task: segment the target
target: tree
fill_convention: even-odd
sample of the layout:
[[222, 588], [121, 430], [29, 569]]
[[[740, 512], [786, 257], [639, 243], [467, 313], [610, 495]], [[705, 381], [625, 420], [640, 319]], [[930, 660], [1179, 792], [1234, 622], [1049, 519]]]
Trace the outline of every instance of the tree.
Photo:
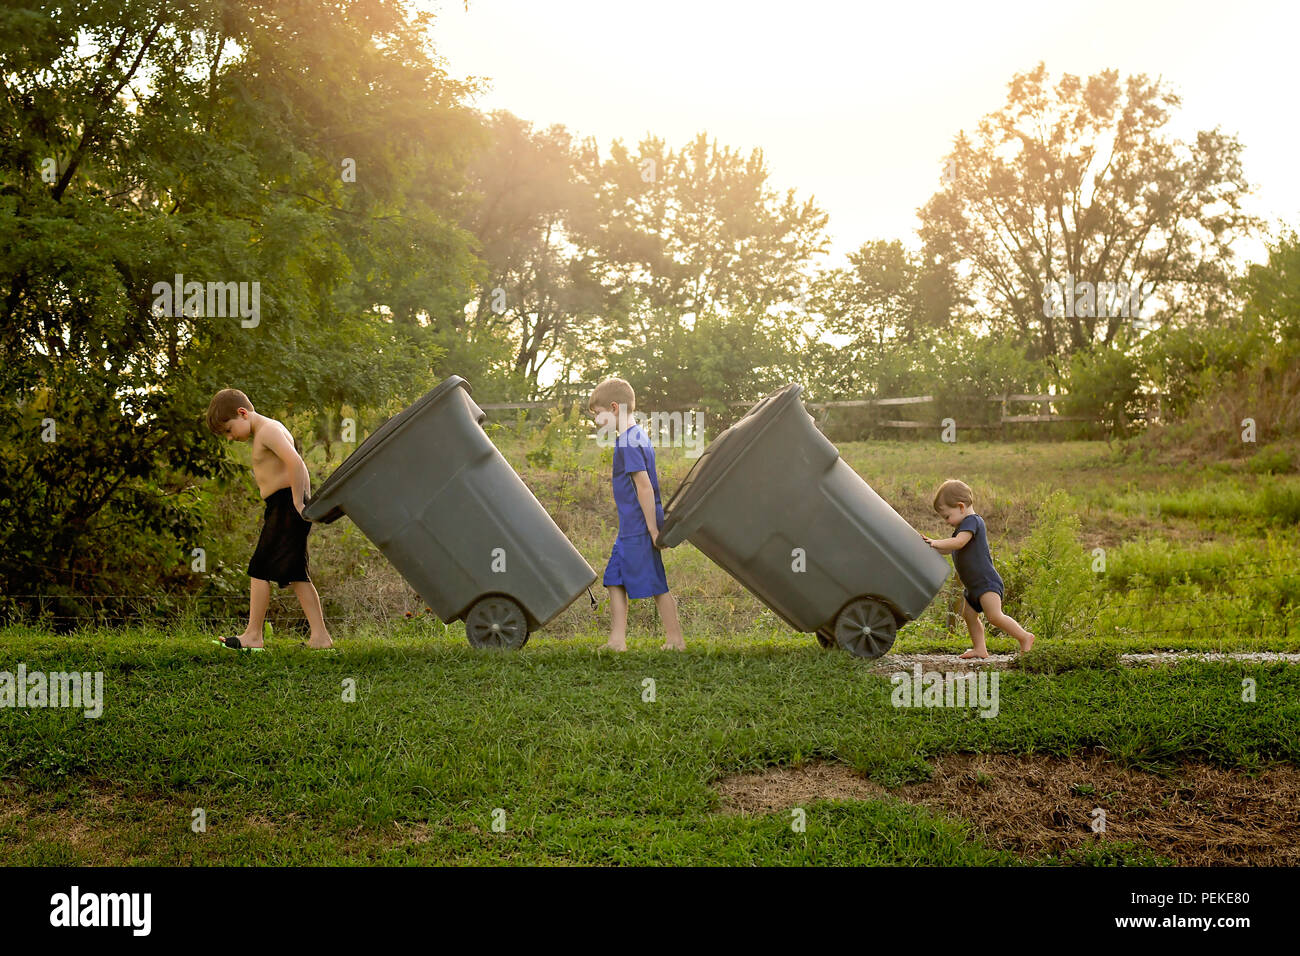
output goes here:
[[465, 297], [477, 267], [468, 235], [459, 225], [463, 171], [477, 135], [477, 120], [460, 102], [469, 89], [437, 69], [424, 32], [428, 17], [413, 16], [401, 0], [270, 0], [163, 3], [156, 0], [93, 0], [75, 5], [44, 3], [0, 10], [0, 488], [0, 552], [20, 558], [0, 571], [6, 591], [34, 591], [55, 581], [161, 581], [181, 564], [197, 527], [189, 489], [224, 470], [220, 446], [205, 431], [201, 414], [216, 387], [242, 386], [262, 411], [335, 413], [341, 403], [374, 408], [427, 387], [438, 349], [436, 320]]
[[1245, 317], [1258, 322], [1266, 339], [1274, 343], [1284, 343], [1293, 351], [1300, 349], [1300, 233], [1293, 228], [1269, 245], [1269, 253], [1266, 263], [1250, 265], [1242, 279], [1241, 286]]
[[1232, 279], [1232, 242], [1257, 224], [1240, 210], [1247, 188], [1242, 171], [1240, 142], [1218, 130], [1202, 131], [1191, 144], [1171, 139], [1165, 128], [1180, 99], [1163, 85], [1140, 74], [1122, 81], [1114, 70], [1083, 79], [1067, 74], [1049, 88], [1045, 66], [1013, 77], [1005, 107], [983, 119], [973, 136], [959, 135], [946, 162], [947, 185], [920, 210], [925, 248], [969, 278], [970, 287], [994, 326], [1016, 335], [1039, 356], [1053, 359], [1096, 343], [1111, 344], [1124, 325], [1133, 323], [1135, 304], [1143, 319], [1211, 322], [1228, 295]]
[[513, 345], [512, 375], [533, 395], [539, 394], [539, 373], [549, 360], [565, 361], [567, 346], [575, 344], [589, 326], [601, 300], [587, 259], [576, 249], [572, 238], [576, 222], [591, 221], [594, 199], [575, 172], [577, 149], [568, 131], [558, 125], [542, 131], [504, 110], [483, 119], [491, 137], [489, 146], [478, 155], [470, 170], [470, 187], [477, 198], [466, 223], [479, 240], [488, 273], [478, 289], [469, 331], [475, 336], [504, 337]]
[[826, 216], [811, 199], [800, 201], [791, 189], [781, 196], [771, 187], [762, 153], [756, 149], [746, 157], [701, 135], [676, 152], [654, 137], [643, 140], [634, 154], [616, 140], [606, 161], [589, 150], [580, 169], [597, 194], [595, 214], [574, 236], [599, 278], [603, 294], [605, 356], [596, 369], [639, 379], [659, 402], [677, 404], [696, 403], [706, 398], [746, 400], [793, 375], [806, 317], [793, 306], [806, 281], [809, 262], [826, 248]]
[[836, 346], [823, 354], [828, 363], [819, 371], [819, 380], [832, 384], [833, 397], [857, 396], [880, 389], [882, 369], [901, 346], [915, 344], [930, 331], [943, 331], [950, 326], [958, 303], [955, 299], [956, 282], [943, 263], [927, 261], [925, 257], [908, 251], [900, 241], [870, 241], [848, 255], [849, 266], [825, 270], [815, 279], [810, 300], [812, 310], [821, 317], [823, 330], [839, 338]]

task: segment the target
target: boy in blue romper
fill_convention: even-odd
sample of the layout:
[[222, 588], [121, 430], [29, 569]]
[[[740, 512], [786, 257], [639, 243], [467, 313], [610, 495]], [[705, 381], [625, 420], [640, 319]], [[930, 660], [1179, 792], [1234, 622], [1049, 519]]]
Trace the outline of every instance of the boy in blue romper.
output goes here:
[[942, 484], [935, 496], [933, 508], [948, 524], [956, 529], [952, 538], [932, 539], [922, 536], [930, 546], [941, 553], [952, 552], [956, 569], [964, 587], [963, 615], [972, 638], [972, 648], [960, 655], [962, 659], [988, 658], [984, 629], [978, 617], [981, 609], [990, 623], [1016, 638], [1022, 653], [1028, 652], [1036, 637], [1003, 611], [1004, 585], [992, 562], [985, 523], [973, 510], [973, 491], [963, 482], [951, 478]]
[[677, 613], [675, 597], [670, 594], [657, 540], [664, 518], [656, 470], [654, 449], [643, 429], [628, 419], [636, 404], [631, 384], [621, 379], [609, 379], [596, 386], [588, 405], [602, 433], [615, 435], [612, 477], [613, 494], [619, 516], [619, 530], [601, 582], [609, 589], [612, 621], [610, 638], [602, 649], [626, 651], [626, 629], [629, 599], [653, 597], [665, 630], [666, 641], [662, 649], [685, 649]]

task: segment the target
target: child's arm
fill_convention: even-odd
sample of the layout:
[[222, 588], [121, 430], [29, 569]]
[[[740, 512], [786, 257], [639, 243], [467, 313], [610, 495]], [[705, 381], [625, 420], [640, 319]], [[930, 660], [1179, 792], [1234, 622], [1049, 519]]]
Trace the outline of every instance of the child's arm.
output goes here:
[[284, 463], [290, 475], [292, 496], [295, 507], [301, 516], [303, 510], [305, 497], [310, 493], [310, 475], [304, 461], [295, 449], [292, 438], [287, 429], [274, 429], [267, 437], [266, 446], [276, 454]]
[[921, 535], [931, 547], [941, 553], [949, 553], [962, 549], [974, 535], [969, 531], [961, 531], [955, 536], [944, 539], [932, 539], [924, 535]]
[[643, 470], [631, 473], [634, 483], [638, 501], [645, 517], [648, 529], [653, 540], [657, 539], [659, 531], [653, 488], [647, 471]]

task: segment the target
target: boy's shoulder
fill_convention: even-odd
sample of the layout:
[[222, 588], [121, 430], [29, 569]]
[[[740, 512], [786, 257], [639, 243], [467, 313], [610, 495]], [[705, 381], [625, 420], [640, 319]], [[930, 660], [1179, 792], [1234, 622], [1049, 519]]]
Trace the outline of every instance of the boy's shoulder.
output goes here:
[[290, 434], [288, 428], [280, 421], [265, 415], [261, 415], [263, 422], [263, 427], [268, 428], [272, 431]]
[[273, 435], [281, 436], [287, 439], [290, 445], [296, 451], [296, 442], [290, 430], [281, 422], [266, 416], [262, 416], [264, 420], [260, 436], [264, 442]]
[[652, 472], [653, 480], [657, 482], [657, 469], [653, 445], [649, 437], [638, 425], [634, 424], [618, 437], [614, 451], [613, 469], [616, 475], [620, 474], [647, 471]]
[[631, 447], [646, 448], [653, 448], [649, 437], [639, 424], [634, 422], [616, 439], [616, 447], [623, 448]]

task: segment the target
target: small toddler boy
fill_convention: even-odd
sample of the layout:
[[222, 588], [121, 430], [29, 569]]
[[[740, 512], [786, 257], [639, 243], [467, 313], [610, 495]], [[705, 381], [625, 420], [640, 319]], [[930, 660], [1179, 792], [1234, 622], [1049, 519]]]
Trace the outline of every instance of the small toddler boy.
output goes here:
[[1022, 653], [1029, 651], [1036, 637], [1003, 611], [1004, 585], [992, 562], [985, 523], [973, 510], [973, 492], [966, 483], [950, 478], [939, 487], [933, 502], [934, 511], [956, 530], [951, 538], [933, 539], [921, 534], [928, 544], [941, 553], [952, 553], [958, 575], [964, 586], [963, 616], [972, 637], [972, 648], [960, 655], [962, 659], [988, 658], [984, 630], [979, 618], [981, 609], [990, 623], [1016, 638]]

